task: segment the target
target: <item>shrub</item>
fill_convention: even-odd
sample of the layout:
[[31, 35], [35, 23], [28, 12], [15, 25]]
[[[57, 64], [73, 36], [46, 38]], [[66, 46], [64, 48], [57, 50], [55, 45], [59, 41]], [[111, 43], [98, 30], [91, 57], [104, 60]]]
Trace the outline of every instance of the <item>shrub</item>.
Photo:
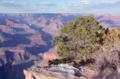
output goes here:
[[[62, 32], [60, 36], [54, 38], [53, 40], [53, 44], [57, 46], [58, 50], [58, 52], [59, 56], [63, 57], [67, 57], [72, 56], [75, 58], [75, 61], [79, 61], [83, 60], [92, 59], [90, 58], [97, 59], [95, 58], [100, 59], [97, 56], [100, 55], [107, 58], [108, 57], [110, 56], [103, 56], [106, 55], [111, 55], [107, 53], [111, 52], [110, 48], [111, 49], [115, 49], [115, 51], [118, 45], [119, 47], [120, 43], [120, 30], [118, 29], [119, 30], [111, 29], [106, 28], [108, 29], [106, 29], [102, 26], [100, 25], [98, 21], [91, 16], [85, 16], [83, 17], [78, 17], [75, 21], [71, 22], [66, 25], [61, 30]], [[103, 59], [100, 60], [104, 61]], [[95, 56], [96, 55], [96, 58]]]

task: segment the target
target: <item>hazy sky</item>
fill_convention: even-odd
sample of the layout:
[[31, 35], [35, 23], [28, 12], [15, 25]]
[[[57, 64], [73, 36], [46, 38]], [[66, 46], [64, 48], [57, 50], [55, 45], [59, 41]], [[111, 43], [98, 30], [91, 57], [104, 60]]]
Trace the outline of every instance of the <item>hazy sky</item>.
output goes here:
[[120, 13], [120, 0], [0, 0], [0, 13], [107, 13], [116, 14]]

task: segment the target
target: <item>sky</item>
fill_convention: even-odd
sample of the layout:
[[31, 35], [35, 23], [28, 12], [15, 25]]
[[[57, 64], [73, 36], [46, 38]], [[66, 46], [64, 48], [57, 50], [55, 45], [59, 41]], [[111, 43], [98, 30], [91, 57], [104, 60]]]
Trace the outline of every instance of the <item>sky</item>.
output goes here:
[[0, 13], [88, 13], [86, 14], [90, 13], [105, 14], [105, 13], [114, 14], [119, 14], [120, 12], [120, 0], [0, 0]]

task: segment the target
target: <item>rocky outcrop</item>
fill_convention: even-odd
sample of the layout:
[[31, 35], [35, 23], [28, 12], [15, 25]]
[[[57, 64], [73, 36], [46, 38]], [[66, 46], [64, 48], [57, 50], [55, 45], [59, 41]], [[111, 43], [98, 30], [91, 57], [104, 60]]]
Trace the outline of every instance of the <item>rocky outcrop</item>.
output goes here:
[[120, 79], [120, 68], [118, 68], [115, 70], [111, 68], [106, 68], [102, 70], [99, 69], [94, 66], [81, 66], [79, 69], [67, 64], [60, 64], [56, 65], [44, 66], [46, 67], [40, 66], [44, 63], [41, 61], [38, 62], [38, 63], [32, 66], [32, 67], [25, 70], [24, 71], [25, 79]]
[[26, 79], [79, 79], [79, 77], [81, 74], [80, 75], [80, 70], [71, 66], [70, 66], [66, 64], [61, 64], [57, 65], [54, 65], [50, 67], [42, 68], [36, 67], [38, 68], [34, 67], [27, 70], [24, 70], [25, 78]]
[[81, 68], [79, 69], [67, 64], [61, 64], [55, 65], [45, 66], [47, 65], [43, 66], [44, 62], [45, 61], [36, 61], [35, 64], [36, 65], [34, 65], [30, 68], [26, 70], [24, 70], [25, 79], [87, 79], [87, 77], [90, 79], [92, 79], [92, 76], [96, 74], [96, 72], [94, 70], [90, 69], [86, 68], [88, 69], [84, 68]]

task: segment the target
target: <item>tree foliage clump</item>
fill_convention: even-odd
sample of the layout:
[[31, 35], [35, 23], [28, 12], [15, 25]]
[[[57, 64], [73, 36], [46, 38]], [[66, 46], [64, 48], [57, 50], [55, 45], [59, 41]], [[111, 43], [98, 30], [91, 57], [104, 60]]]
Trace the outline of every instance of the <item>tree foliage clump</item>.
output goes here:
[[100, 25], [98, 21], [91, 16], [85, 16], [83, 17], [79, 17], [74, 21], [69, 23], [62, 28], [61, 31], [62, 32], [60, 36], [55, 37], [53, 40], [53, 44], [57, 46], [58, 50], [58, 52], [59, 56], [63, 57], [74, 56], [75, 59], [78, 60], [86, 59], [91, 58], [94, 53], [100, 49], [100, 47], [104, 45], [104, 43], [108, 42], [112, 42], [111, 43], [115, 40], [114, 36], [119, 37], [118, 39], [120, 39], [120, 34], [117, 34], [117, 32], [113, 33], [112, 31], [112, 33], [108, 30], [110, 29], [105, 29], [104, 27]]

